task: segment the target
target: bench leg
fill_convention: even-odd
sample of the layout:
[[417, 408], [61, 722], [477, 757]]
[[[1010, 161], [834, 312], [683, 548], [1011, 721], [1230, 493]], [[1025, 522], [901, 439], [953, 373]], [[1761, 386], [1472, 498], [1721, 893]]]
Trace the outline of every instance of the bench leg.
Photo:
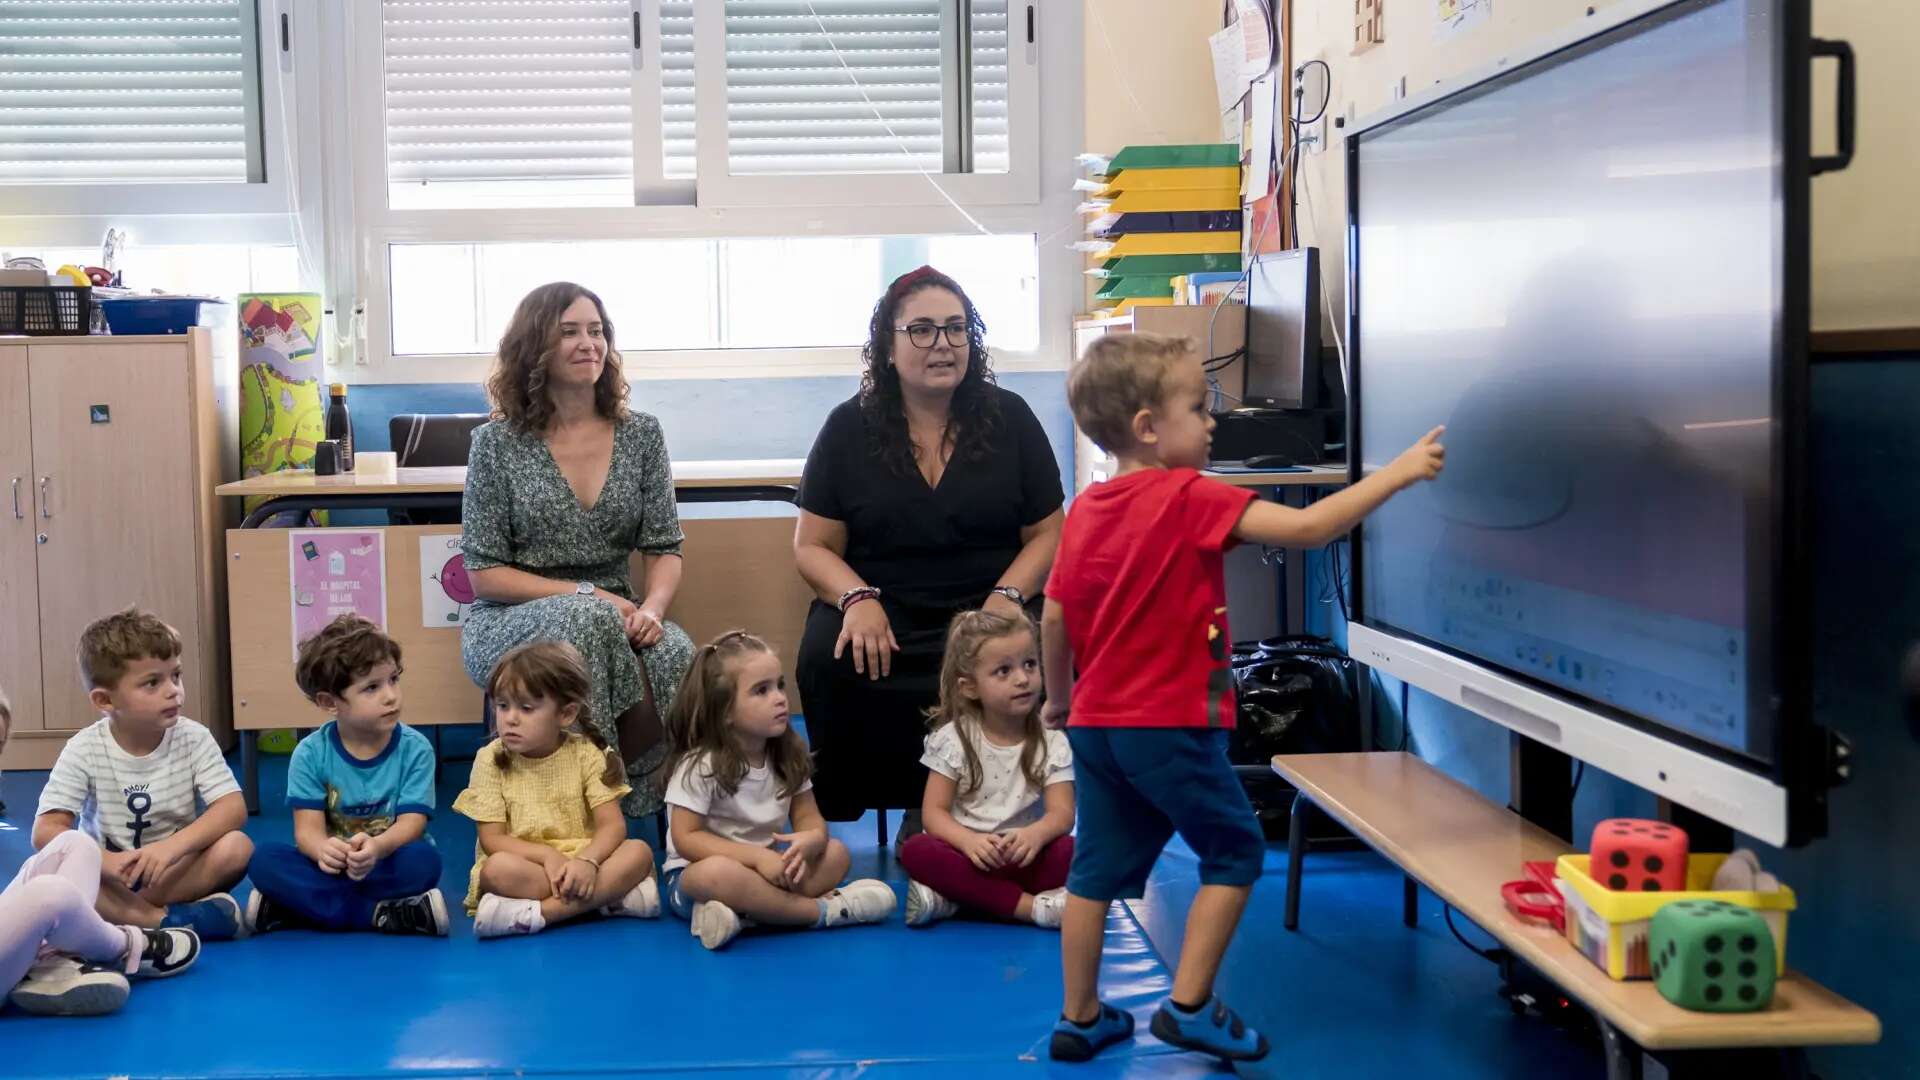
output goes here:
[[1606, 1060], [1607, 1080], [1641, 1080], [1640, 1062], [1641, 1052], [1638, 1046], [1605, 1020], [1596, 1016], [1603, 1044], [1603, 1052]]
[[1413, 928], [1417, 927], [1418, 913], [1418, 882], [1409, 875], [1403, 875], [1403, 922], [1406, 927]]
[[1297, 930], [1299, 903], [1305, 841], [1305, 819], [1312, 805], [1303, 792], [1297, 792], [1290, 811], [1288, 854], [1288, 874], [1286, 886], [1284, 917], [1284, 927], [1290, 931]]
[[249, 815], [257, 815], [259, 811], [259, 732], [255, 730], [243, 730], [241, 734], [242, 781], [244, 802]]

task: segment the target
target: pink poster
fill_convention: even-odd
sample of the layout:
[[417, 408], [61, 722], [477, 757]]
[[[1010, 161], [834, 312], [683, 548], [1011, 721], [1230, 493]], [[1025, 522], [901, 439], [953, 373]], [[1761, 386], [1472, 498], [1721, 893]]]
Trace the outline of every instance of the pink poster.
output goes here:
[[356, 613], [383, 628], [387, 626], [384, 535], [380, 530], [335, 529], [290, 531], [289, 538], [293, 646], [296, 653], [300, 642], [315, 634], [339, 614]]

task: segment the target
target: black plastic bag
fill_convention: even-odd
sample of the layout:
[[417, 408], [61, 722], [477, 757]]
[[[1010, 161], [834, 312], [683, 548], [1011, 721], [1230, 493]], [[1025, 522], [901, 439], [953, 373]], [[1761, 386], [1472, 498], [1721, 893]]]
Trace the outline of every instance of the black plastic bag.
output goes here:
[[1231, 762], [1246, 765], [1267, 765], [1275, 754], [1353, 752], [1361, 750], [1357, 679], [1354, 661], [1327, 639], [1311, 636], [1290, 636], [1236, 644], [1230, 662], [1237, 700], [1236, 727], [1228, 749]]

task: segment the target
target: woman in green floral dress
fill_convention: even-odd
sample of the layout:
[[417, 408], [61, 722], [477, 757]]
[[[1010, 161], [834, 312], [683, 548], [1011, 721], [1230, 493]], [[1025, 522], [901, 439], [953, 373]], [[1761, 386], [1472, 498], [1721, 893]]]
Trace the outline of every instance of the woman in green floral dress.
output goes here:
[[[601, 300], [591, 291], [564, 281], [539, 287], [522, 300], [502, 341], [488, 385], [495, 419], [473, 433], [463, 508], [465, 561], [477, 598], [463, 625], [463, 661], [470, 676], [482, 683], [498, 658], [515, 646], [538, 639], [564, 640], [581, 651], [593, 680], [589, 722], [622, 754], [633, 790], [622, 806], [629, 816], [643, 816], [661, 806], [657, 769], [667, 751], [660, 724], [691, 662], [692, 646], [684, 630], [664, 619], [680, 581], [682, 541], [667, 451], [657, 419], [626, 408], [628, 387]], [[630, 554], [642, 553], [645, 576], [638, 591], [629, 576]]]

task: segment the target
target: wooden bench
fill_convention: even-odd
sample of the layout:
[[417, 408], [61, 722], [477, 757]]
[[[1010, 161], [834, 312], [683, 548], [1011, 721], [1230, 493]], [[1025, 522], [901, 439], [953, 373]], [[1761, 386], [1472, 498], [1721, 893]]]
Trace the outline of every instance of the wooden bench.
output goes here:
[[[1507, 910], [1498, 891], [1502, 883], [1523, 877], [1522, 862], [1554, 859], [1572, 849], [1564, 842], [1406, 752], [1276, 755], [1272, 769], [1298, 790], [1289, 848], [1287, 927], [1296, 928], [1302, 862], [1301, 819], [1309, 804], [1336, 820], [1594, 1013], [1607, 1048], [1609, 1078], [1639, 1077], [1640, 1048], [1665, 1051], [1782, 1048], [1792, 1060], [1805, 1061], [1798, 1050], [1809, 1046], [1875, 1043], [1881, 1038], [1878, 1017], [1790, 969], [1778, 985], [1772, 1006], [1761, 1012], [1718, 1014], [1687, 1011], [1663, 999], [1649, 980], [1615, 981], [1572, 947], [1557, 930], [1521, 920]], [[1714, 1064], [1694, 1062], [1710, 1074]]]

